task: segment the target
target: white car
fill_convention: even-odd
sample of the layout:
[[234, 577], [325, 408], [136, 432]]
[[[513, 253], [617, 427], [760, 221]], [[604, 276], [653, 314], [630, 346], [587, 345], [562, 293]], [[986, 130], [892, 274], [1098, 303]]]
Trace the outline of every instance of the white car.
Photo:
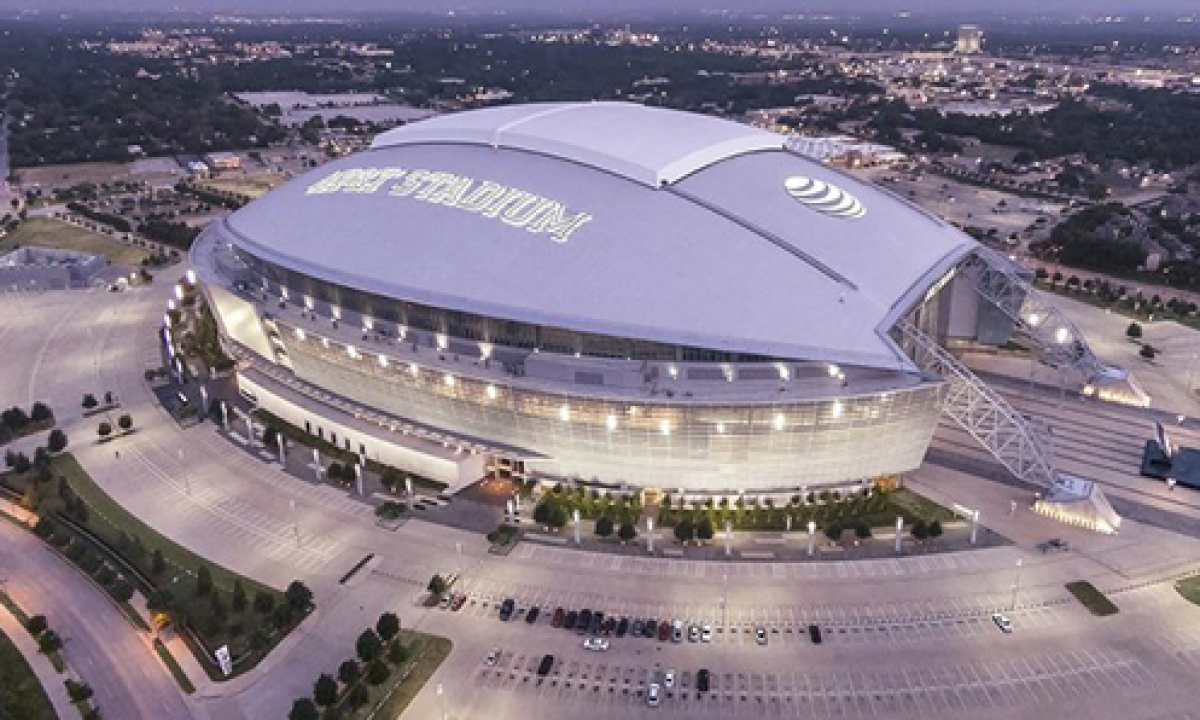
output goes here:
[[663, 682], [663, 686], [668, 689], [670, 689], [674, 687], [676, 679], [676, 672], [672, 669], [667, 669], [664, 675]]
[[583, 647], [588, 650], [599, 652], [606, 651], [609, 649], [609, 642], [605, 639], [594, 636], [588, 636], [583, 642]]
[[712, 629], [710, 625], [706, 624], [702, 626], [701, 633], [701, 641], [706, 643], [711, 642], [712, 638]]
[[996, 613], [991, 617], [997, 626], [1003, 633], [1008, 634], [1012, 633], [1013, 629], [1012, 622], [1008, 617], [1000, 613]]
[[485, 662], [487, 666], [494, 666], [497, 664], [500, 653], [500, 650], [497, 648], [491, 650], [487, 656]]
[[756, 643], [761, 646], [767, 645], [768, 641], [767, 634], [765, 628], [760, 627], [755, 630]]
[[661, 689], [658, 683], [651, 683], [648, 688], [646, 698], [647, 705], [650, 707], [658, 707], [661, 700]]

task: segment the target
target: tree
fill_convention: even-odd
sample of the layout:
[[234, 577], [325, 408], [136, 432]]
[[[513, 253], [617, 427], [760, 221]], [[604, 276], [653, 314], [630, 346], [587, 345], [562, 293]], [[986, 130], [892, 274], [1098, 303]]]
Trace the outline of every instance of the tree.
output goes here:
[[133, 585], [126, 578], [120, 578], [110, 587], [110, 594], [116, 599], [121, 602], [127, 602], [133, 597], [134, 591]]
[[1126, 337], [1131, 340], [1135, 340], [1140, 339], [1143, 335], [1143, 330], [1141, 325], [1136, 322], [1131, 322], [1126, 330]]
[[263, 429], [262, 441], [265, 446], [269, 448], [276, 448], [279, 437], [279, 431], [272, 425], [268, 425]]
[[1152, 360], [1157, 356], [1158, 350], [1153, 346], [1149, 344], [1144, 344], [1139, 351], [1139, 356], [1147, 361]]
[[313, 595], [310, 589], [303, 583], [299, 581], [292, 581], [288, 586], [285, 592], [285, 597], [289, 606], [294, 610], [299, 611], [304, 611], [311, 607], [313, 600]]
[[872, 533], [870, 525], [865, 522], [858, 522], [855, 526], [855, 532], [856, 536], [859, 540], [870, 538]]
[[99, 436], [102, 440], [107, 439], [112, 433], [113, 429], [111, 424], [107, 422], [101, 422], [98, 427], [97, 432]]
[[623, 542], [628, 542], [633, 540], [637, 535], [636, 527], [630, 522], [623, 522], [618, 531], [618, 537]]
[[20, 431], [30, 423], [30, 419], [22, 409], [14, 406], [0, 413], [0, 420], [10, 428], [15, 431]]
[[45, 404], [41, 402], [35, 402], [31, 409], [30, 418], [34, 423], [40, 423], [49, 421], [53, 419], [53, 414], [50, 408]]
[[132, 428], [133, 424], [132, 417], [128, 414], [123, 414], [118, 419], [118, 427], [124, 432], [128, 432]]
[[61, 649], [62, 645], [62, 641], [59, 635], [53, 630], [47, 628], [38, 638], [38, 643], [39, 651], [43, 654], [50, 655]]
[[69, 679], [65, 679], [64, 683], [67, 693], [72, 703], [80, 703], [92, 697], [93, 691], [91, 687], [85, 683]]
[[271, 612], [275, 606], [275, 596], [264, 590], [256, 592], [253, 604], [255, 610], [261, 614], [265, 615]]
[[365, 686], [361, 685], [356, 685], [349, 695], [346, 701], [352, 709], [357, 709], [362, 707], [369, 701], [369, 692]]
[[929, 532], [928, 527], [925, 521], [921, 519], [917, 519], [912, 525], [910, 532], [913, 538], [919, 541], [923, 541], [929, 537]]
[[400, 620], [396, 614], [392, 612], [384, 612], [378, 619], [376, 625], [376, 632], [385, 643], [390, 641], [397, 636], [400, 630], [401, 626]]
[[929, 524], [928, 531], [929, 537], [932, 539], [936, 539], [943, 534], [942, 526], [939, 520], [934, 520]]
[[714, 532], [711, 517], [705, 516], [698, 521], [696, 528], [696, 537], [701, 541], [709, 541], [713, 538]]
[[55, 428], [49, 435], [47, 441], [47, 448], [49, 452], [57, 454], [61, 452], [67, 447], [68, 439], [65, 433], [60, 429]]
[[83, 396], [81, 404], [85, 410], [91, 410], [98, 406], [98, 402], [93, 394], [88, 393]]
[[536, 506], [533, 514], [533, 518], [536, 523], [540, 525], [547, 525], [550, 517], [550, 509], [547, 502], [541, 502]]
[[379, 658], [383, 648], [382, 643], [378, 635], [372, 630], [368, 629], [361, 633], [356, 642], [356, 652], [359, 659], [366, 663], [370, 663]]
[[348, 659], [340, 664], [338, 670], [338, 679], [344, 684], [348, 686], [356, 682], [360, 676], [360, 668], [358, 663], [352, 659]]
[[367, 682], [373, 685], [379, 685], [386, 681], [390, 673], [387, 666], [382, 660], [377, 658], [368, 664], [366, 675]]
[[395, 666], [399, 666], [408, 660], [409, 656], [408, 648], [398, 638], [388, 647], [388, 661]]
[[288, 716], [288, 720], [320, 720], [320, 713], [315, 703], [310, 698], [303, 698], [295, 700]]
[[213, 586], [211, 572], [206, 565], [201, 565], [197, 568], [196, 577], [196, 586], [195, 591], [197, 596], [204, 597], [208, 596], [212, 592]]
[[439, 574], [435, 574], [431, 579], [427, 586], [427, 590], [434, 595], [439, 597], [445, 594], [448, 589], [448, 585], [445, 579]]
[[26, 629], [32, 637], [37, 637], [48, 628], [48, 623], [44, 615], [38, 615], [31, 616], [26, 622]]
[[694, 525], [690, 519], [684, 518], [677, 523], [674, 529], [674, 535], [677, 540], [685, 544], [694, 538]]
[[244, 587], [239, 577], [235, 582], [232, 594], [232, 609], [237, 612], [243, 612], [248, 604], [248, 599]]
[[554, 503], [550, 508], [549, 515], [547, 522], [548, 525], [557, 529], [565, 526], [568, 518], [566, 510], [562, 504]]
[[334, 704], [337, 700], [338, 688], [337, 681], [329, 675], [323, 673], [318, 678], [314, 684], [313, 691], [313, 698], [316, 704], [321, 707], [326, 708]]
[[611, 536], [614, 530], [612, 519], [606, 515], [600, 517], [595, 524], [595, 533], [598, 537], [606, 539]]
[[152, 573], [156, 575], [160, 575], [165, 571], [166, 567], [165, 559], [160, 549], [155, 548], [152, 555]]
[[830, 541], [836, 542], [840, 540], [844, 528], [839, 523], [829, 523], [824, 528], [824, 533]]

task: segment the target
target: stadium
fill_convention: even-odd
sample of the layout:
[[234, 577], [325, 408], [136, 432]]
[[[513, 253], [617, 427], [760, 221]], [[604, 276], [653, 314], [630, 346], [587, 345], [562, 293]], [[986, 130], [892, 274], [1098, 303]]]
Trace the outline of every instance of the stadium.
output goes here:
[[1015, 474], [1049, 487], [1057, 478], [1036, 434], [946, 348], [1022, 342], [1090, 387], [1123, 382], [1120, 371], [1100, 365], [1070, 323], [1035, 297], [1016, 268], [943, 221], [890, 194], [791, 150], [785, 137], [711, 117], [621, 103], [513, 105], [444, 116], [385, 132], [366, 151], [331, 162], [285, 184], [204, 231], [190, 257], [238, 367], [238, 381], [263, 408], [339, 447], [461, 487], [488, 474], [694, 494], [793, 493], [805, 488], [851, 486], [897, 476], [919, 467], [942, 413], [963, 424]]

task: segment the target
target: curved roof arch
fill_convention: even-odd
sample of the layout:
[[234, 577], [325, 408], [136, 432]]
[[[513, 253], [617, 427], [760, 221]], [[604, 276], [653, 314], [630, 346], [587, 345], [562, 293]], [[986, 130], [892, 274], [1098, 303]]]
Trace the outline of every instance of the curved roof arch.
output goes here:
[[880, 189], [784, 149], [782, 137], [712, 117], [609, 103], [502, 107], [418, 123], [381, 135], [371, 149], [329, 163], [287, 183], [230, 216], [217, 230], [258, 257], [333, 283], [459, 311], [576, 330], [752, 354], [911, 370], [912, 366], [886, 334], [895, 317], [977, 245], [968, 236]]

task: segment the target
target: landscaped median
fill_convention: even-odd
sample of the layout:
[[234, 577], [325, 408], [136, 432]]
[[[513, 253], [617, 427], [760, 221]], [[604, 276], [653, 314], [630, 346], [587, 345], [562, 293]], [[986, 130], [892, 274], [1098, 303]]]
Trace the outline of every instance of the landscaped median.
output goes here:
[[1082, 581], [1077, 581], [1065, 584], [1068, 591], [1093, 614], [1102, 617], [1116, 614], [1119, 610], [1113, 602], [1090, 582]]
[[398, 718], [451, 651], [452, 643], [446, 638], [401, 629], [398, 616], [389, 612], [381, 615], [373, 628], [364, 629], [355, 642], [355, 656], [342, 662], [335, 673], [322, 674], [316, 679], [311, 696], [296, 699], [287, 720], [318, 720], [322, 717], [336, 717], [342, 720], [365, 720], [369, 718]]
[[45, 690], [41, 685], [29, 664], [14, 644], [4, 633], [0, 632], [0, 717], [28, 720], [54, 720], [57, 716]]
[[158, 627], [171, 623], [213, 680], [226, 678], [213, 656], [217, 649], [226, 645], [232, 658], [233, 676], [249, 670], [265, 657], [312, 609], [311, 591], [296, 581], [284, 593], [237, 574], [198, 555], [159, 534], [105, 494], [69, 453], [48, 458], [24, 472], [0, 474], [0, 483], [21, 503], [41, 516], [33, 531], [105, 590], [132, 621], [143, 630], [150, 631], [138, 610], [131, 605], [135, 589], [144, 595]]

